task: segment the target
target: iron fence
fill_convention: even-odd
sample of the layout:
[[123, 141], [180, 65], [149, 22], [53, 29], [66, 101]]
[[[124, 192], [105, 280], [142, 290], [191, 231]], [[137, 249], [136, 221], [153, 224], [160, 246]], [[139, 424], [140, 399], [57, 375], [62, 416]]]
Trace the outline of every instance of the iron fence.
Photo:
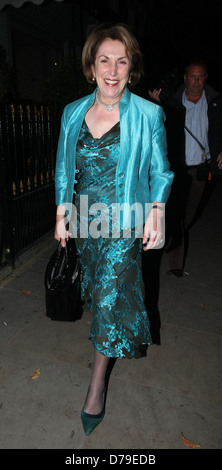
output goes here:
[[56, 106], [41, 104], [6, 104], [0, 103], [0, 163], [1, 167], [0, 212], [0, 266], [4, 262], [9, 262], [14, 265], [16, 257], [36, 241], [53, 228], [55, 221], [54, 176], [56, 153], [60, 123], [60, 113]]

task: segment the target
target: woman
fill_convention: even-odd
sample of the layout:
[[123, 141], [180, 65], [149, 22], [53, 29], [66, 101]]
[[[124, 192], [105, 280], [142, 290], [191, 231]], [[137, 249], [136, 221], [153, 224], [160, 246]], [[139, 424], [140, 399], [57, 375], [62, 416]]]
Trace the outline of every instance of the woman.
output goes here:
[[[154, 208], [145, 225], [143, 237], [144, 249], [155, 248], [158, 244], [161, 237], [161, 230], [153, 226], [153, 218], [161, 210], [160, 203], [165, 203], [168, 197], [173, 177], [166, 155], [166, 143], [162, 112], [161, 108], [131, 93], [127, 87], [135, 85], [138, 81], [142, 72], [142, 64], [141, 53], [136, 40], [126, 25], [99, 25], [89, 36], [84, 47], [82, 56], [83, 70], [88, 81], [97, 83], [97, 88], [92, 94], [66, 106], [62, 119], [56, 166], [56, 191], [57, 215], [55, 237], [64, 246], [70, 233], [66, 231], [64, 220], [66, 203], [72, 203], [74, 190], [76, 207], [80, 217], [78, 228], [86, 219], [86, 212], [82, 210], [82, 197], [87, 195], [88, 207], [93, 207], [97, 204], [109, 210], [117, 204], [125, 204], [126, 209], [118, 222], [109, 215], [108, 232], [106, 237], [88, 233], [83, 236], [77, 236], [76, 243], [81, 259], [83, 271], [82, 293], [84, 297], [88, 296], [93, 316], [90, 335], [95, 349], [93, 371], [85, 404], [81, 414], [84, 430], [87, 435], [100, 423], [104, 415], [106, 387], [106, 373], [110, 358], [127, 357], [137, 357], [143, 353], [143, 346], [151, 344], [149, 325], [143, 299], [141, 269], [141, 239], [135, 233], [136, 228], [133, 213], [129, 208], [136, 203], [145, 210], [145, 204], [153, 202]], [[93, 211], [89, 212], [88, 222], [93, 223]], [[100, 218], [100, 229], [103, 222]]]

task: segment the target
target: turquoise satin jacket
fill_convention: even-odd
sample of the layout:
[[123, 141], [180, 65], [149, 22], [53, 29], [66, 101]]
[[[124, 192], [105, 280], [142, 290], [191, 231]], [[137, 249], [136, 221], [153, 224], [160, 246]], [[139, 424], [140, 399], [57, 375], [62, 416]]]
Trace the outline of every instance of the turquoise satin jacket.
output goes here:
[[[155, 201], [166, 203], [169, 195], [174, 175], [170, 169], [167, 157], [167, 150], [166, 135], [164, 123], [164, 114], [161, 107], [132, 93], [127, 88], [119, 104], [120, 120], [120, 152], [116, 172], [116, 202], [121, 204], [125, 202], [131, 206], [137, 201], [143, 205]], [[56, 204], [61, 205], [73, 202], [73, 196], [76, 170], [75, 159], [76, 146], [79, 134], [85, 114], [95, 101], [95, 92], [67, 105], [63, 111], [57, 154], [55, 179], [56, 197]]]

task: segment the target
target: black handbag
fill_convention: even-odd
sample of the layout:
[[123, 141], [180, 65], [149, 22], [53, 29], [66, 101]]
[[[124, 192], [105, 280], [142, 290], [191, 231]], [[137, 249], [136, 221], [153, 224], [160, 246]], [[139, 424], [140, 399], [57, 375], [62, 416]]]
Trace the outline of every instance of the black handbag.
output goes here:
[[46, 310], [46, 314], [51, 320], [64, 321], [75, 321], [81, 318], [83, 311], [83, 304], [81, 300], [81, 285], [82, 275], [79, 256], [76, 249], [75, 243], [73, 239], [69, 239], [66, 244], [66, 247], [62, 247], [60, 242], [56, 250], [51, 257], [47, 265], [45, 275], [45, 290]]

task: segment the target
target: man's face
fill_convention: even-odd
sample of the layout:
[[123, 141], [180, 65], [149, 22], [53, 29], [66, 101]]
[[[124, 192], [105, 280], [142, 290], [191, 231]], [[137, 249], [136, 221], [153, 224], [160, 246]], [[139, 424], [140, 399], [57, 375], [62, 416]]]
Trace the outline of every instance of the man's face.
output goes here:
[[188, 69], [187, 73], [184, 77], [185, 87], [186, 85], [187, 94], [191, 96], [201, 96], [206, 82], [207, 75], [204, 67], [200, 65], [191, 65]]

